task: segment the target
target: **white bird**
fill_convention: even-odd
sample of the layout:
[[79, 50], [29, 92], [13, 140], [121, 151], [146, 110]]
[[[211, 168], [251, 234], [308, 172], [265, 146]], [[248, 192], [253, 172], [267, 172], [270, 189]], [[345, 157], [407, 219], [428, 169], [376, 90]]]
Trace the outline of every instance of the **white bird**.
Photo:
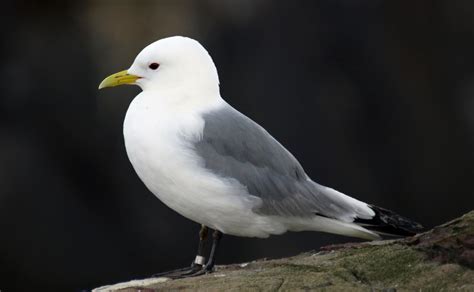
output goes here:
[[[165, 204], [183, 216], [202, 225], [197, 256], [191, 267], [163, 274], [174, 278], [199, 275], [213, 270], [216, 249], [222, 234], [263, 238], [288, 231], [321, 231], [372, 240], [380, 238], [378, 233], [409, 235], [421, 230], [421, 225], [385, 209], [370, 205], [315, 182], [307, 175], [296, 158], [263, 128], [225, 102], [220, 95], [218, 73], [213, 61], [204, 47], [193, 39], [177, 36], [159, 40], [149, 45], [140, 52], [130, 68], [108, 77], [99, 85], [99, 89], [124, 84], [136, 84], [143, 90], [132, 101], [126, 114], [123, 130], [127, 154], [137, 174], [150, 191]], [[208, 227], [214, 229], [214, 241], [207, 264], [203, 254], [203, 244], [206, 239]]]

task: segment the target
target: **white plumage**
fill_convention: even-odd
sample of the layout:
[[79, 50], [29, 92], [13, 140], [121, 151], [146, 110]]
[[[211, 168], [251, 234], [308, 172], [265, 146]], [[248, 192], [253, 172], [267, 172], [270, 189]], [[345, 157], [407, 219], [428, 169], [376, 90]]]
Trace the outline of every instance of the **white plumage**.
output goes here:
[[[261, 214], [254, 211], [263, 203], [261, 198], [249, 193], [247, 186], [233, 178], [219, 175], [206, 167], [202, 158], [194, 150], [193, 143], [202, 139], [206, 121], [203, 116], [208, 112], [217, 111], [230, 107], [220, 96], [217, 71], [212, 60], [206, 50], [194, 40], [182, 37], [172, 37], [155, 42], [144, 49], [137, 57], [127, 73], [141, 77], [135, 81], [143, 90], [132, 102], [127, 112], [124, 124], [124, 135], [127, 154], [136, 172], [151, 192], [169, 207], [187, 218], [225, 233], [239, 236], [266, 237], [272, 234], [281, 234], [288, 230], [298, 231], [305, 230], [322, 231], [370, 239], [378, 238], [377, 234], [353, 223], [356, 215], [368, 220], [375, 215], [374, 211], [366, 204], [331, 189], [326, 190], [329, 195], [353, 207], [358, 213], [341, 214], [340, 218], [330, 218], [315, 215], [311, 217], [268, 215]], [[159, 62], [158, 70], [149, 69], [149, 63]]]

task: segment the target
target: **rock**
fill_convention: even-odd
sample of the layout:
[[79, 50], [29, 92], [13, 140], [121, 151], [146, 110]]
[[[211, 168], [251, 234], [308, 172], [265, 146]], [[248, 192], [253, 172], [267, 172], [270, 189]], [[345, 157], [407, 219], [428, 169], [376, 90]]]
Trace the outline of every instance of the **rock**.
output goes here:
[[95, 289], [94, 291], [119, 291], [124, 292], [149, 291], [186, 290], [192, 291], [253, 290], [273, 291], [312, 290], [337, 291], [381, 291], [414, 290], [474, 291], [474, 210], [466, 215], [426, 232], [409, 238], [328, 246], [323, 248], [318, 252], [307, 252], [294, 257], [272, 260], [260, 260], [249, 263], [223, 266], [218, 266], [215, 273], [193, 278], [174, 280], [163, 278], [156, 278], [134, 281]]

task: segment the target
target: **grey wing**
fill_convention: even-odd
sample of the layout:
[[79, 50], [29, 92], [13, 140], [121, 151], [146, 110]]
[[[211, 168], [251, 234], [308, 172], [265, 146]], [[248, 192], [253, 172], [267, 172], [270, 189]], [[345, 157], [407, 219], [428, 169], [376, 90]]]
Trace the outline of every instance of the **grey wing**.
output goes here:
[[320, 185], [310, 180], [295, 157], [288, 151], [263, 128], [227, 104], [223, 109], [215, 110], [204, 115], [205, 124], [202, 139], [195, 143], [195, 149], [204, 161], [205, 167], [223, 177], [234, 179], [247, 188], [248, 192], [262, 200], [262, 204], [252, 211], [264, 215], [271, 215], [305, 217], [317, 215], [348, 221], [352, 221], [355, 217], [370, 218], [370, 214], [365, 214], [364, 210], [360, 210], [349, 201], [340, 196], [338, 192]]

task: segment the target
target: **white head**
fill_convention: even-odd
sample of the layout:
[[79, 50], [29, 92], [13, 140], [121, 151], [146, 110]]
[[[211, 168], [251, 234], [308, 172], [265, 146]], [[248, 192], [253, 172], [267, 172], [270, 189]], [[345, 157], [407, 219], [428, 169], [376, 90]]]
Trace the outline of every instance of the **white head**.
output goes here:
[[125, 84], [135, 84], [141, 87], [143, 91], [162, 90], [177, 90], [193, 92], [205, 92], [210, 94], [219, 92], [219, 83], [217, 71], [212, 59], [204, 47], [198, 42], [190, 38], [178, 36], [174, 36], [159, 40], [145, 47], [138, 55], [129, 69], [115, 74], [108, 77], [99, 85], [99, 89], [114, 86]]

